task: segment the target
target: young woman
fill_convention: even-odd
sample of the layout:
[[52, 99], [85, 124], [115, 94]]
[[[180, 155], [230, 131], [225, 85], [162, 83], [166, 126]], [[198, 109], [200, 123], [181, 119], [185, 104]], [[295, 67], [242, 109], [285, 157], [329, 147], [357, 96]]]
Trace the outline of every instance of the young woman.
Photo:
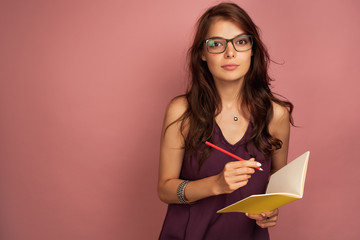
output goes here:
[[[191, 80], [186, 94], [173, 99], [167, 108], [162, 131], [158, 191], [159, 198], [169, 206], [159, 239], [227, 239], [269, 239], [268, 227], [275, 226], [278, 218], [278, 210], [256, 214], [229, 213], [221, 214], [216, 213], [217, 210], [251, 195], [265, 192], [270, 174], [286, 165], [287, 160], [290, 126], [292, 122], [291, 114], [293, 107], [291, 103], [279, 99], [274, 96], [269, 87], [271, 80], [268, 75], [269, 56], [259, 36], [257, 28], [245, 11], [235, 4], [229, 3], [222, 3], [207, 10], [198, 21], [196, 34], [189, 53]], [[249, 161], [238, 161], [205, 145], [205, 141], [211, 142]], [[256, 170], [260, 165], [263, 171]]]

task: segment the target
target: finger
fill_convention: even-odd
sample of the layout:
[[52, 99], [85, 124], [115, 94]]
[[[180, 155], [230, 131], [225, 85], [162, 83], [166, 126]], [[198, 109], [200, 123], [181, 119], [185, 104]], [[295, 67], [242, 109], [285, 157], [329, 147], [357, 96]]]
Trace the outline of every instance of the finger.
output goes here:
[[266, 221], [268, 222], [260, 221], [256, 221], [257, 225], [258, 225], [262, 228], [274, 227], [276, 225], [276, 221]]
[[235, 169], [230, 171], [226, 171], [225, 174], [228, 177], [238, 177], [247, 175], [250, 176], [255, 172], [255, 170], [251, 168], [238, 168], [240, 169]]
[[[257, 225], [258, 225], [263, 228], [272, 227], [276, 225], [278, 217], [277, 212], [278, 214], [278, 210], [273, 210], [275, 211], [261, 213], [260, 215], [263, 219], [262, 220], [258, 220], [256, 221]], [[269, 215], [273, 214], [272, 215], [272, 216]]]
[[251, 176], [250, 174], [242, 174], [238, 175], [233, 175], [228, 177], [229, 181], [235, 182], [239, 182], [248, 180], [252, 177]]
[[275, 209], [272, 211], [263, 212], [265, 218], [266, 217], [270, 217], [277, 216], [279, 213], [279, 209]]
[[253, 214], [245, 213], [246, 216], [250, 218], [255, 220], [260, 221], [264, 220], [263, 216], [262, 216], [259, 214]]
[[226, 191], [230, 193], [240, 188], [241, 187], [245, 186], [248, 182], [249, 181], [243, 181], [241, 182], [233, 183], [228, 185], [227, 187], [228, 191]]
[[270, 222], [276, 222], [278, 218], [278, 217], [276, 214], [275, 216], [269, 217], [265, 217], [261, 220], [258, 220], [263, 222], [265, 223]]
[[251, 175], [240, 175], [233, 179], [234, 183], [244, 183], [244, 185], [246, 185], [251, 177]]
[[224, 170], [224, 175], [229, 177], [233, 176], [237, 176], [245, 174], [246, 175], [250, 175], [254, 173], [256, 171], [253, 168], [247, 167], [232, 168], [227, 166]]
[[251, 176], [247, 175], [239, 175], [241, 176], [236, 176], [226, 177], [225, 179], [225, 183], [229, 186], [236, 184], [239, 185], [239, 184], [243, 186], [247, 184]]
[[[256, 214], [250, 214], [246, 213], [246, 217], [247, 216], [252, 219], [259, 221], [269, 222], [272, 221], [277, 221], [277, 214], [275, 215], [266, 215], [266, 213]], [[269, 213], [268, 211], [267, 213]]]
[[234, 175], [234, 176], [246, 174], [249, 175], [251, 175], [255, 173], [255, 169], [251, 167], [246, 167], [247, 166], [243, 167], [231, 168], [226, 168], [224, 169], [224, 173], [225, 173], [229, 176]]
[[239, 175], [242, 174], [251, 174], [255, 173], [255, 172], [254, 168], [248, 167], [244, 167], [235, 169], [234, 168], [235, 174]]
[[261, 167], [261, 163], [256, 161], [255, 160], [256, 159], [252, 158], [253, 160], [237, 161], [231, 162], [231, 164], [229, 163], [232, 168], [240, 168], [244, 167], [257, 168]]
[[242, 169], [247, 170], [245, 171], [252, 170], [254, 169], [251, 167], [249, 167], [244, 164], [233, 164], [231, 165], [226, 165], [224, 168], [225, 171], [231, 172], [242, 171]]
[[229, 180], [232, 179], [237, 182], [237, 181], [242, 180], [249, 179], [253, 173], [254, 171], [255, 170], [248, 168], [250, 169], [242, 169], [227, 171], [229, 170], [223, 172], [224, 177]]

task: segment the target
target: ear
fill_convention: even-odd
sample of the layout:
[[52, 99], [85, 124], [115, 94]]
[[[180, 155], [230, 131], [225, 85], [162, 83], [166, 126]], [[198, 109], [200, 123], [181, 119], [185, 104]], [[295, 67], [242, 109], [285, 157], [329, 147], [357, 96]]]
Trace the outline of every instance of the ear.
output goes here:
[[202, 60], [205, 61], [206, 61], [206, 58], [204, 54], [202, 54], [201, 57]]

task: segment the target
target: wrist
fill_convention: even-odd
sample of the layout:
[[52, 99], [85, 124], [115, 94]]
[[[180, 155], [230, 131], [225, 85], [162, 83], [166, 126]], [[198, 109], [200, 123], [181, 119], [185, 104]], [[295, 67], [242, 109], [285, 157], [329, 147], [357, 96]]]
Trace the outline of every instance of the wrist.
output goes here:
[[177, 192], [177, 197], [180, 203], [184, 204], [188, 204], [189, 203], [186, 198], [185, 195], [185, 189], [187, 185], [190, 181], [189, 180], [185, 180], [183, 181], [178, 185]]
[[211, 186], [211, 190], [212, 194], [216, 196], [216, 195], [220, 195], [224, 193], [221, 190], [221, 188], [219, 182], [220, 182], [219, 180], [220, 176], [219, 175], [215, 175], [214, 177], [213, 175], [212, 183], [209, 185]]

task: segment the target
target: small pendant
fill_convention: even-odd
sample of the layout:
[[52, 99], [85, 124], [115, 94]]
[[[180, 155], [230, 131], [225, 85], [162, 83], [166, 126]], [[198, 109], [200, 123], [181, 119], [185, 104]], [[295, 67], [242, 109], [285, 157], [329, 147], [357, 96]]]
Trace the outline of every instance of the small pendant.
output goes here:
[[238, 121], [238, 117], [236, 116], [234, 116], [234, 121]]

